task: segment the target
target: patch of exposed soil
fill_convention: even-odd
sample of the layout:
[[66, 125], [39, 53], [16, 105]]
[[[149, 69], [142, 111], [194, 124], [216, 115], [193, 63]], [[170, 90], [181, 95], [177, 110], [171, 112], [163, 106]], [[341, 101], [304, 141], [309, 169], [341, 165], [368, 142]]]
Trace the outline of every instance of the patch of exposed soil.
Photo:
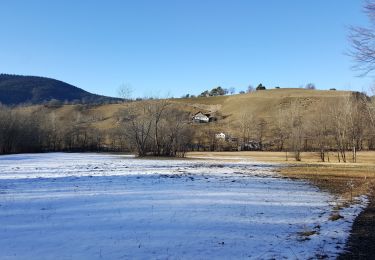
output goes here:
[[370, 198], [370, 202], [367, 208], [363, 211], [360, 214], [356, 219], [352, 227], [352, 231], [346, 246], [346, 251], [337, 258], [342, 260], [351, 259], [375, 259], [375, 191], [373, 188]]
[[[353, 259], [375, 259], [375, 191], [374, 168], [354, 167], [349, 172], [347, 168], [336, 167], [314, 166], [299, 166], [295, 167], [286, 167], [281, 169], [280, 173], [292, 179], [304, 179], [309, 181], [321, 189], [331, 193], [341, 198], [346, 199], [347, 203], [350, 203], [351, 199], [360, 195], [369, 194], [369, 203], [367, 208], [363, 210], [353, 223], [352, 230], [346, 245], [345, 250], [338, 258], [342, 260]], [[333, 216], [331, 218], [339, 218], [340, 216]]]

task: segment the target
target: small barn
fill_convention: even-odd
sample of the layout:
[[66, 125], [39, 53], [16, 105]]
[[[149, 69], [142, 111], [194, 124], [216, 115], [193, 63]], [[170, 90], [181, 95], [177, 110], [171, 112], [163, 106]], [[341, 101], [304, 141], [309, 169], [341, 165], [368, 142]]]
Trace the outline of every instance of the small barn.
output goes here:
[[226, 134], [221, 132], [222, 133], [215, 134], [215, 138], [221, 140], [226, 140]]
[[193, 115], [192, 120], [193, 122], [198, 123], [208, 123], [217, 120], [215, 116], [209, 113], [203, 113], [200, 111]]

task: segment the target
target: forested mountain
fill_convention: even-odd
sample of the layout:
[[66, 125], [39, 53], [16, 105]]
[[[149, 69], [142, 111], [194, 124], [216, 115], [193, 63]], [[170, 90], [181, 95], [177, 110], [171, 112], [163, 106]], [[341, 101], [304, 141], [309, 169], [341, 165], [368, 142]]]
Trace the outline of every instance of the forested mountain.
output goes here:
[[49, 78], [33, 76], [25, 76], [4, 74], [0, 74], [0, 103], [7, 105], [15, 105], [28, 103], [35, 104], [40, 104], [48, 102], [52, 100], [57, 100], [62, 102], [87, 103], [108, 103], [117, 101], [119, 99], [115, 98], [102, 96], [90, 93], [84, 90], [61, 81]]

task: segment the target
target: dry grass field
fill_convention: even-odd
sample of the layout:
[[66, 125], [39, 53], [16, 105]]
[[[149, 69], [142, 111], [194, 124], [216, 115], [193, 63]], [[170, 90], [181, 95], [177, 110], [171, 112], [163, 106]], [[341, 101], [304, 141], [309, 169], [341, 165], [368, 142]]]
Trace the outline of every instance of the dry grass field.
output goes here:
[[304, 107], [306, 113], [314, 110], [315, 105], [325, 100], [332, 100], [333, 103], [338, 97], [347, 96], [352, 92], [346, 91], [337, 91], [313, 90], [290, 88], [286, 88], [284, 89], [276, 89], [257, 91], [252, 93], [215, 97], [184, 99], [175, 99], [174, 101], [182, 103], [189, 106], [201, 104], [215, 106], [219, 105], [221, 113], [229, 117], [229, 119], [236, 120], [240, 118], [241, 114], [246, 113], [250, 113], [255, 114], [261, 117], [270, 118], [276, 117], [280, 108], [294, 100], [298, 100]]
[[[327, 100], [334, 102], [340, 97], [349, 95], [351, 91], [335, 91], [317, 90], [295, 89], [272, 89], [270, 90], [257, 91], [252, 93], [211, 97], [201, 97], [185, 99], [180, 99], [174, 98], [169, 100], [178, 107], [193, 114], [199, 111], [220, 113], [225, 118], [218, 122], [223, 131], [232, 132], [236, 133], [235, 125], [243, 114], [254, 114], [265, 119], [270, 122], [277, 117], [280, 109], [296, 99], [304, 108], [304, 113], [314, 113], [314, 109], [322, 102]], [[76, 111], [80, 111], [84, 115], [92, 119], [90, 123], [94, 127], [104, 130], [113, 128], [116, 124], [116, 114], [122, 109], [134, 103], [126, 103], [124, 104], [112, 104], [86, 107], [81, 105], [66, 105], [59, 108], [50, 109], [55, 112], [58, 117], [64, 120], [72, 117]]]
[[298, 162], [292, 158], [292, 153], [288, 154], [288, 160], [286, 160], [286, 152], [250, 152], [192, 152], [188, 153], [187, 157], [192, 158], [215, 158], [229, 160], [250, 160], [262, 162], [276, 163], [280, 164], [279, 171], [282, 175], [292, 178], [305, 179], [310, 181], [321, 188], [348, 199], [352, 196], [356, 196], [366, 194], [372, 191], [372, 188], [375, 181], [375, 152], [358, 152], [357, 157], [357, 163], [339, 163], [333, 152], [330, 156], [330, 162], [320, 162], [319, 153], [307, 152], [302, 154], [302, 161]]

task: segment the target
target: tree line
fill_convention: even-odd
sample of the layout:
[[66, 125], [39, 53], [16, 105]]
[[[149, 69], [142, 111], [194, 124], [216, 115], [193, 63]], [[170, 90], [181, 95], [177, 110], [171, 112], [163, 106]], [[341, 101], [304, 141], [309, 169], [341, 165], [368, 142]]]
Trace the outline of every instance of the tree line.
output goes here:
[[306, 113], [306, 109], [302, 99], [294, 99], [280, 105], [276, 114], [269, 118], [249, 113], [243, 113], [239, 116], [237, 121], [230, 126], [230, 133], [233, 138], [225, 141], [216, 139], [216, 134], [223, 130], [221, 121], [198, 126], [192, 123], [190, 114], [168, 100], [151, 100], [126, 103], [115, 116], [117, 122], [115, 126], [103, 130], [93, 125], [94, 119], [89, 116], [85, 106], [78, 106], [64, 119], [57, 116], [56, 110], [48, 107], [24, 107], [13, 109], [0, 105], [0, 154], [34, 152], [67, 151], [72, 152], [99, 151], [131, 152], [143, 156], [149, 155], [158, 156], [183, 156], [190, 150], [240, 150], [284, 151], [292, 154], [297, 161], [301, 160], [301, 154], [305, 151], [314, 151], [319, 153], [322, 161], [329, 161], [333, 152], [340, 162], [356, 161], [357, 151], [375, 148], [375, 108], [374, 99], [357, 92], [332, 99], [323, 98]]
[[141, 102], [134, 102], [127, 104], [117, 114], [118, 124], [110, 129], [102, 130], [92, 125], [94, 120], [85, 113], [87, 106], [77, 106], [68, 116], [63, 119], [57, 116], [55, 110], [48, 107], [27, 107], [11, 108], [4, 106], [0, 106], [0, 154], [20, 153], [65, 151], [69, 152], [102, 151], [132, 152], [142, 156], [150, 155], [161, 156], [184, 156], [192, 142], [193, 131], [189, 121], [189, 113], [180, 110], [166, 100], [150, 100]]
[[153, 100], [145, 102], [136, 102], [119, 112], [121, 134], [117, 136], [124, 138], [127, 142], [129, 150], [135, 152], [140, 156], [152, 155], [157, 156], [174, 156], [183, 157], [190, 148], [193, 138], [193, 130], [189, 120], [189, 113], [181, 110], [167, 100]]
[[[192, 94], [186, 94], [181, 97], [182, 98], [188, 98], [205, 97], [220, 96], [237, 94], [236, 93], [236, 88], [232, 87], [228, 88], [222, 88], [221, 85], [210, 90], [206, 90], [197, 96]], [[268, 89], [261, 83], [255, 87], [251, 85], [250, 85], [245, 89], [247, 90], [241, 90], [237, 92], [239, 94], [253, 93], [253, 92]], [[317, 90], [316, 86], [312, 83], [309, 83], [304, 86], [302, 85], [298, 88], [302, 88], [310, 90]], [[125, 91], [122, 88], [118, 95], [121, 97], [125, 95], [121, 94]], [[276, 86], [275, 89], [279, 89], [282, 87]], [[333, 88], [329, 90], [337, 90]]]
[[42, 107], [35, 108], [31, 107], [24, 107], [13, 109], [4, 106], [0, 106], [0, 154], [37, 152], [70, 151], [99, 151], [104, 149], [104, 133], [98, 129], [89, 127], [85, 124], [84, 119], [78, 110], [67, 119], [62, 120], [57, 117], [55, 113], [46, 108]]
[[373, 150], [375, 147], [375, 109], [374, 100], [363, 94], [357, 92], [346, 96], [336, 98], [335, 100], [326, 100], [321, 102], [309, 113], [304, 112], [305, 108], [300, 99], [294, 100], [280, 108], [277, 114], [272, 120], [245, 113], [241, 116], [237, 126], [240, 131], [240, 146], [252, 141], [257, 143], [258, 150], [272, 150], [292, 152], [294, 157], [297, 161], [301, 161], [301, 153], [304, 151], [314, 151], [319, 152], [322, 161], [330, 161], [329, 152], [335, 152], [339, 162], [346, 162], [349, 160], [356, 163], [357, 155], [357, 151], [368, 149]]

